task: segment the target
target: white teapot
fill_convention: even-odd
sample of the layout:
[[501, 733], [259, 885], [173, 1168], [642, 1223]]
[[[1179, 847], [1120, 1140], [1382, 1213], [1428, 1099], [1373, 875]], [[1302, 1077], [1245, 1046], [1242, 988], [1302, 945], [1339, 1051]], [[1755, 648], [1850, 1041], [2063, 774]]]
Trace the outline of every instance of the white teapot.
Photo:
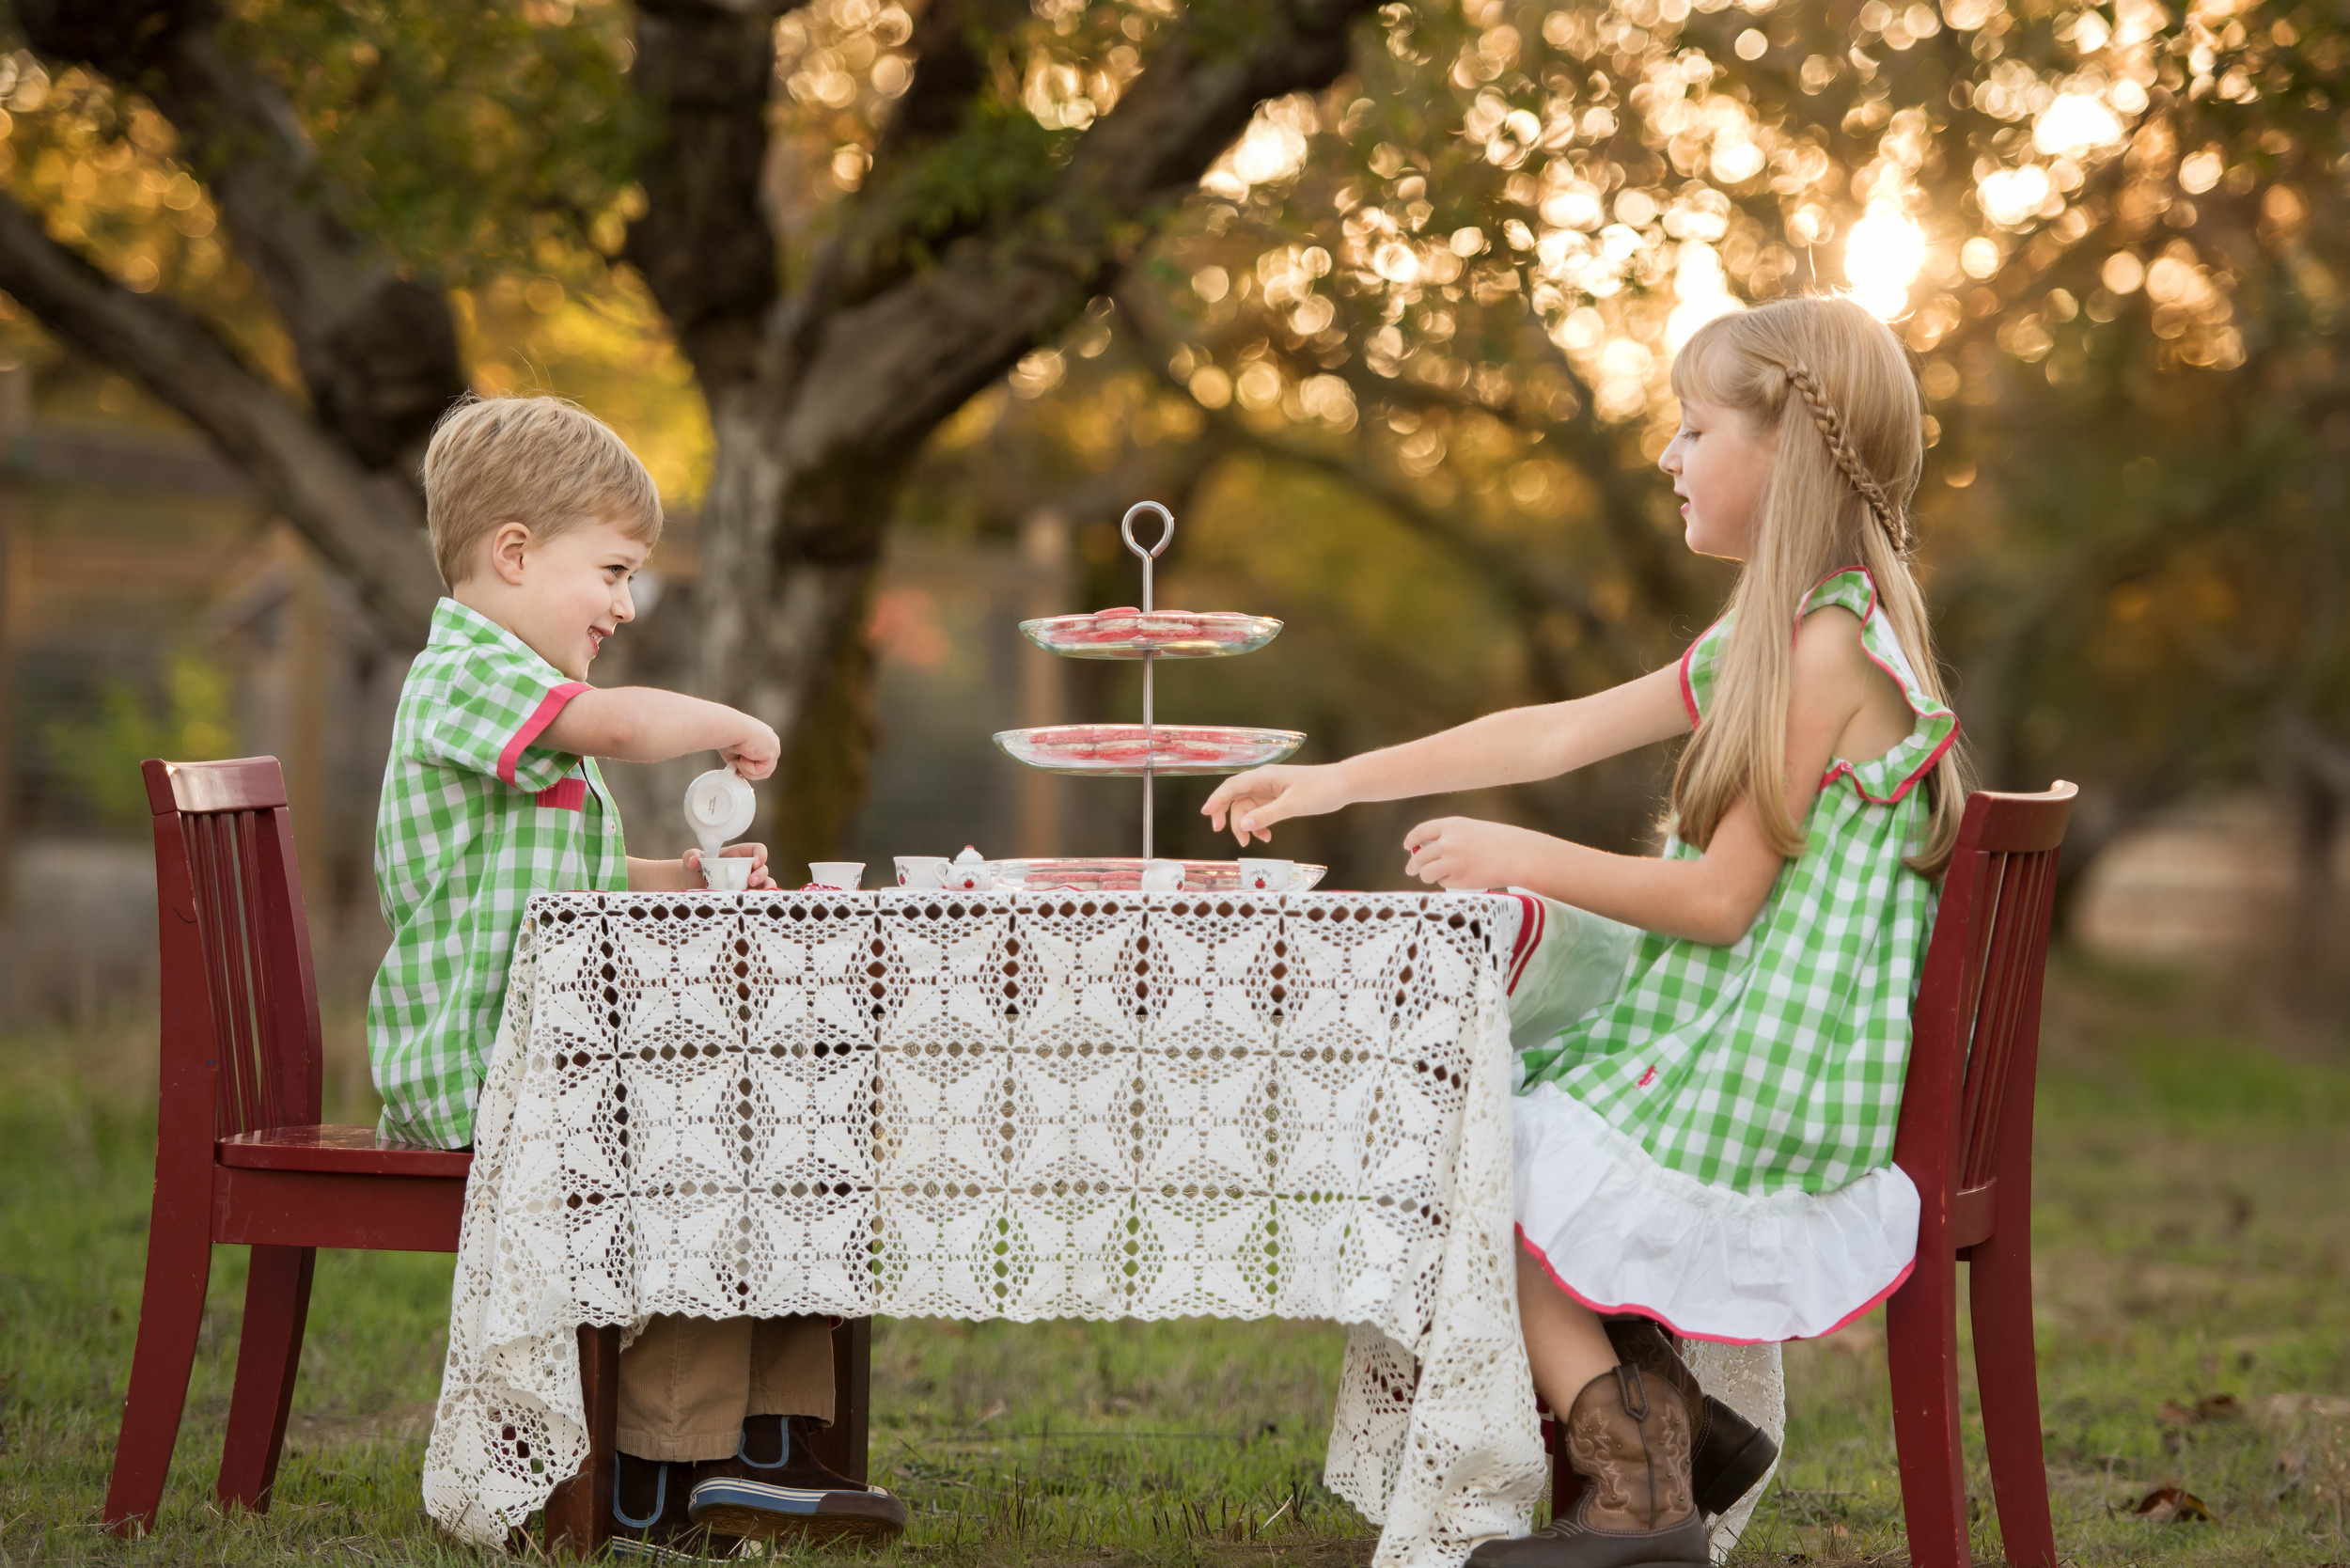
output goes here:
[[988, 891], [994, 889], [995, 882], [991, 865], [974, 847], [967, 845], [948, 867], [945, 886], [949, 890], [968, 892]]

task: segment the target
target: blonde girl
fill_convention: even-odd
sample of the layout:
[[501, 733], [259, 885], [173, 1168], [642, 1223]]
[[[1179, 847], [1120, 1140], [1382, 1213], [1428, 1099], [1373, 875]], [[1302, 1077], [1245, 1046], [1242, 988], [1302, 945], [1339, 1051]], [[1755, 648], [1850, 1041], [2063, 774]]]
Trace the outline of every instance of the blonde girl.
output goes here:
[[1493, 714], [1438, 735], [1324, 767], [1269, 767], [1228, 780], [1204, 809], [1246, 844], [1284, 820], [1373, 801], [1530, 781], [1684, 735], [1662, 857], [1622, 856], [1505, 824], [1448, 816], [1407, 835], [1408, 871], [1449, 889], [1517, 886], [1556, 903], [1543, 947], [1623, 955], [1553, 1034], [1524, 1053], [1514, 1124], [1521, 1321], [1537, 1390], [1565, 1423], [1567, 1462], [1588, 1483], [1575, 1510], [1531, 1537], [1481, 1544], [1470, 1562], [1596, 1568], [1707, 1562], [1701, 1517], [1733, 1504], [1777, 1456], [1767, 1436], [1697, 1388], [1669, 1335], [1747, 1344], [1824, 1334], [1868, 1310], [1908, 1275], [1919, 1199], [1890, 1157], [1914, 1000], [1937, 878], [1953, 847], [1966, 791], [1954, 716], [1943, 698], [1923, 604], [1909, 565], [1910, 510], [1923, 457], [1921, 399], [1903, 349], [1888, 329], [1847, 298], [1799, 298], [1717, 319], [1694, 335], [1672, 368], [1682, 424], [1663, 455], [1694, 551], [1745, 563], [1726, 612], [1674, 665], [1589, 698]]

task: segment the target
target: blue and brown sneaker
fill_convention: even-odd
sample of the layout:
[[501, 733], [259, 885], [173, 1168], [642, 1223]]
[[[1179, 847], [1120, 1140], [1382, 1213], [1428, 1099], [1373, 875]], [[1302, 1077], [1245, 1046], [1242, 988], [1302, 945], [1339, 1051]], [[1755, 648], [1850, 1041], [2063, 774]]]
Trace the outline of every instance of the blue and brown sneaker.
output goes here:
[[701, 1563], [732, 1556], [741, 1544], [740, 1538], [719, 1535], [690, 1518], [688, 1497], [696, 1466], [683, 1463], [650, 1461], [622, 1452], [616, 1456], [609, 1543], [611, 1556], [631, 1561], [673, 1564]]
[[692, 1522], [722, 1536], [759, 1538], [785, 1537], [809, 1544], [881, 1544], [903, 1532], [907, 1517], [904, 1503], [884, 1489], [861, 1485], [830, 1470], [816, 1458], [809, 1438], [814, 1425], [808, 1417], [764, 1416], [746, 1419], [735, 1458], [696, 1466], [687, 1513]]

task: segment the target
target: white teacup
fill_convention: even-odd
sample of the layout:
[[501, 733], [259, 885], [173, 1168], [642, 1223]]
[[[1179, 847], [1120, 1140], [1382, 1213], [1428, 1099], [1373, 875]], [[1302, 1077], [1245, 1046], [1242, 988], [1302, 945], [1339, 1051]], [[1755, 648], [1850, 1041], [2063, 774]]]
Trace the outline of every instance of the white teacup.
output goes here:
[[1144, 863], [1140, 878], [1140, 890], [1148, 892], [1178, 892], [1183, 889], [1186, 870], [1180, 859], [1153, 858]]
[[865, 862], [817, 862], [809, 864], [810, 881], [819, 887], [837, 890], [858, 890], [865, 869]]
[[1296, 879], [1295, 863], [1288, 859], [1243, 858], [1237, 862], [1243, 891], [1265, 894], [1277, 894], [1289, 891]]
[[701, 864], [706, 886], [712, 890], [740, 892], [747, 889], [754, 867], [754, 857], [704, 854]]
[[945, 887], [950, 861], [945, 856], [897, 856], [894, 861], [899, 886], [916, 889], [936, 889]]

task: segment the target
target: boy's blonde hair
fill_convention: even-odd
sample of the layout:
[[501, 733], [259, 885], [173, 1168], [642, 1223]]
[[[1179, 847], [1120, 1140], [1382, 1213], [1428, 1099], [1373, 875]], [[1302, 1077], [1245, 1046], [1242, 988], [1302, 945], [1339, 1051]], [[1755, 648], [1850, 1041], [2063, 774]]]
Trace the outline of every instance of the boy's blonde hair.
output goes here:
[[437, 567], [445, 585], [453, 589], [469, 569], [474, 549], [504, 521], [519, 521], [543, 541], [588, 521], [610, 521], [650, 548], [662, 533], [664, 515], [657, 487], [643, 465], [612, 429], [574, 402], [552, 395], [466, 399], [452, 406], [437, 423], [421, 465], [429, 528]]
[[[1794, 635], [1800, 607], [1812, 586], [1855, 563], [1869, 569], [1882, 607], [1921, 687], [1937, 701], [1944, 697], [1924, 603], [1908, 563], [1913, 532], [1910, 506], [1923, 465], [1923, 402], [1906, 353], [1888, 326], [1848, 297], [1789, 298], [1716, 319], [1693, 335], [1674, 362], [1671, 381], [1677, 397], [1739, 410], [1761, 434], [1778, 431], [1778, 447], [1750, 552], [1730, 603], [1732, 616], [1712, 707], [1680, 759], [1670, 796], [1677, 833], [1684, 841], [1703, 849], [1736, 799], [1750, 792], [1765, 837], [1782, 855], [1801, 854], [1804, 840], [1789, 819], [1785, 797], [1785, 742]], [[1962, 745], [1952, 745], [1928, 776], [1931, 814], [1910, 866], [1937, 877], [1952, 855], [1969, 778]]]

